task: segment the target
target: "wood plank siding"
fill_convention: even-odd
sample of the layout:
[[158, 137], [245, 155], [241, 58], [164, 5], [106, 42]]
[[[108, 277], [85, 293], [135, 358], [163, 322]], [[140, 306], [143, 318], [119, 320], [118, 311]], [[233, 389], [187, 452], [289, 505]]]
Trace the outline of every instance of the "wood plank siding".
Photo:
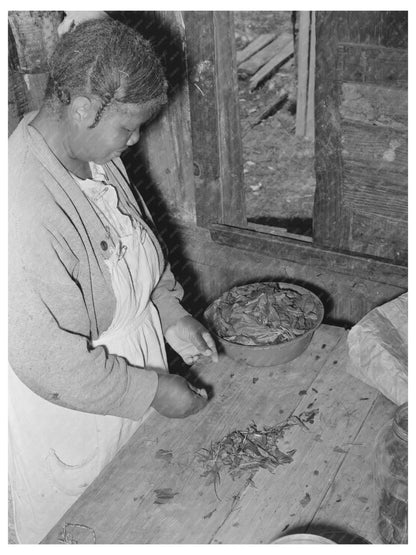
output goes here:
[[403, 265], [407, 265], [407, 175], [408, 169], [407, 108], [407, 17], [405, 12], [317, 12], [316, 165], [317, 185], [314, 210], [314, 238], [318, 245], [380, 257]]

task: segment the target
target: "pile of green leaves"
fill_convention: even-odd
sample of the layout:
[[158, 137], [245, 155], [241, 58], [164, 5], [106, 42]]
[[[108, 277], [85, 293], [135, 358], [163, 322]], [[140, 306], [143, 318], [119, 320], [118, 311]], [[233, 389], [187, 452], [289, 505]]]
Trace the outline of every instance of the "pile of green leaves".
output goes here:
[[285, 430], [290, 426], [299, 425], [306, 427], [302, 419], [293, 415], [283, 423], [260, 430], [254, 422], [245, 430], [234, 430], [208, 448], [201, 449], [197, 454], [199, 461], [203, 464], [204, 472], [200, 475], [207, 478], [207, 485], [212, 483], [217, 494], [217, 486], [220, 482], [222, 470], [227, 470], [233, 479], [240, 477], [244, 472], [250, 472], [252, 476], [257, 469], [264, 468], [273, 473], [279, 465], [292, 463], [295, 450], [283, 452], [278, 448], [278, 440], [283, 438]]
[[210, 313], [211, 324], [218, 336], [232, 342], [244, 345], [269, 345], [278, 344], [296, 338], [314, 327], [318, 319], [318, 309], [313, 294], [303, 294], [289, 288], [280, 288], [278, 283], [269, 282], [265, 283], [256, 283], [232, 288], [213, 303]]

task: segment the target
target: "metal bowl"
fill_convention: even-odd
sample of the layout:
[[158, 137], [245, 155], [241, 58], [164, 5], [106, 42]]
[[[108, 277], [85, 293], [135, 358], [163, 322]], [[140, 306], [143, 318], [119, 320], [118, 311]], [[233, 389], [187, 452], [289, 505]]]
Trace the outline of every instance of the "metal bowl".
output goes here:
[[327, 538], [322, 536], [311, 534], [291, 534], [293, 535], [288, 535], [280, 538], [272, 542], [274, 544], [333, 544], [336, 543]]
[[274, 282], [282, 289], [290, 289], [298, 292], [302, 294], [307, 294], [312, 296], [315, 302], [318, 316], [314, 327], [309, 330], [302, 335], [295, 338], [278, 344], [264, 345], [244, 345], [232, 342], [221, 337], [217, 334], [213, 321], [213, 313], [216, 300], [208, 306], [204, 313], [204, 319], [208, 328], [222, 347], [225, 354], [234, 360], [241, 362], [250, 366], [261, 367], [273, 366], [283, 364], [293, 360], [302, 354], [306, 349], [310, 343], [314, 333], [322, 322], [324, 315], [324, 308], [319, 298], [310, 291], [300, 286], [290, 283], [280, 283]]

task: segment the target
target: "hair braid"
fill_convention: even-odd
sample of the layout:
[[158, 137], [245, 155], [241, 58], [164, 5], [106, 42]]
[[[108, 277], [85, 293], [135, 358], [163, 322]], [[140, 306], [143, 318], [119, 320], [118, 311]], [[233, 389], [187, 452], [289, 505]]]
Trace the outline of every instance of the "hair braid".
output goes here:
[[78, 25], [75, 29], [62, 36], [49, 62], [50, 77], [45, 97], [46, 101], [52, 102], [56, 96], [62, 104], [69, 104], [76, 95], [98, 98], [100, 105], [91, 127], [95, 127], [100, 120], [105, 109], [114, 101], [121, 103], [143, 104], [158, 98], [162, 104], [166, 101], [167, 84], [162, 66], [149, 42], [132, 29], [115, 20], [100, 19], [87, 21]]
[[102, 103], [95, 116], [94, 121], [89, 127], [89, 128], [93, 128], [97, 125], [101, 118], [102, 114], [105, 109], [111, 102], [113, 98], [113, 97], [110, 93], [106, 93], [104, 96], [104, 100]]

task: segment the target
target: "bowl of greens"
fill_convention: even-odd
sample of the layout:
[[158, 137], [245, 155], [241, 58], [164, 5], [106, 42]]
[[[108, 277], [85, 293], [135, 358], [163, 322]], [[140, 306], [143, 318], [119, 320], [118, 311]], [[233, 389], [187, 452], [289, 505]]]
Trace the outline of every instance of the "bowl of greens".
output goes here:
[[207, 326], [223, 348], [224, 353], [231, 358], [249, 365], [258, 367], [279, 365], [295, 359], [306, 350], [316, 330], [322, 322], [324, 315], [324, 308], [319, 298], [309, 290], [296, 284], [280, 282], [258, 282], [234, 287], [224, 293], [207, 307], [204, 313], [204, 319]]

